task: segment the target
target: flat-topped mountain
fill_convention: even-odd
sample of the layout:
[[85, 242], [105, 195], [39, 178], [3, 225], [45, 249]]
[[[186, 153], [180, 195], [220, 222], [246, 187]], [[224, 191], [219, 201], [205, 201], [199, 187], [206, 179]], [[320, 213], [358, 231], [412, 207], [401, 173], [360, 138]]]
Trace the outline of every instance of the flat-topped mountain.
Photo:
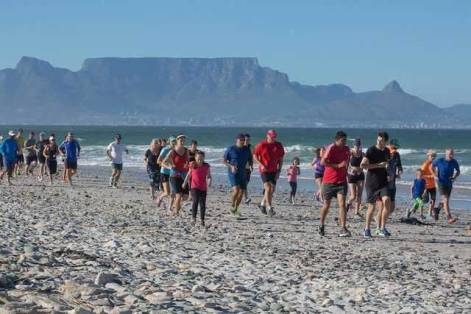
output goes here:
[[[290, 81], [287, 74], [259, 65], [257, 58], [93, 58], [85, 60], [80, 70], [76, 71], [55, 67], [45, 61], [30, 57], [22, 57], [14, 69], [0, 70], [0, 106], [3, 113], [0, 117], [0, 123], [65, 124], [158, 124], [231, 125], [335, 126], [418, 126], [451, 127], [465, 121], [463, 115], [454, 114], [452, 109], [443, 109], [403, 91], [398, 82], [392, 81], [380, 91], [355, 93], [348, 86], [341, 84], [310, 86]], [[471, 112], [460, 107], [459, 113]]]

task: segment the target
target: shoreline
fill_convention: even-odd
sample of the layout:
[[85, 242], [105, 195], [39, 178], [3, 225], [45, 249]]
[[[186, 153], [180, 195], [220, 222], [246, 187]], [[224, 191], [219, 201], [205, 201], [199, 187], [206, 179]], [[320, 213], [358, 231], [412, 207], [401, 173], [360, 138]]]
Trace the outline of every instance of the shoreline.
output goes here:
[[447, 225], [443, 218], [435, 224], [419, 226], [400, 223], [403, 208], [393, 214], [388, 227], [392, 233], [392, 238], [364, 239], [361, 235], [363, 219], [349, 218], [348, 223], [353, 238], [337, 237], [336, 210], [331, 210], [327, 220], [326, 237], [321, 238], [316, 231], [320, 208], [310, 201], [310, 195], [300, 193], [297, 206], [288, 204], [286, 192], [275, 193], [275, 215], [272, 219], [261, 214], [254, 204], [241, 206], [242, 220], [229, 215], [229, 198], [225, 185], [215, 184], [208, 195], [207, 228], [192, 227], [188, 204], [184, 207], [179, 218], [171, 218], [151, 201], [146, 182], [139, 181], [139, 174], [125, 174], [125, 183], [122, 189], [106, 188], [108, 170], [80, 167], [76, 185], [70, 188], [57, 181], [52, 187], [40, 186], [36, 180], [12, 187], [0, 185], [0, 195], [4, 201], [0, 205], [1, 238], [0, 247], [0, 309], [8, 313], [66, 311], [103, 313], [154, 312], [180, 313], [185, 312], [238, 313], [243, 312], [397, 312], [401, 313], [418, 312], [452, 313], [470, 310], [471, 238], [471, 213], [465, 211], [458, 213], [459, 221], [454, 225]]

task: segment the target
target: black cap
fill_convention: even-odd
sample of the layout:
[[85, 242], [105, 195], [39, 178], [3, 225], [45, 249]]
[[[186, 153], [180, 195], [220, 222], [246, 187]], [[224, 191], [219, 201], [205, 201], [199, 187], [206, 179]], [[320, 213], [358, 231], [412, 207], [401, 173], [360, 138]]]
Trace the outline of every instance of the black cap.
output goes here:
[[236, 137], [236, 139], [244, 140], [245, 139], [245, 135], [243, 133], [239, 133]]

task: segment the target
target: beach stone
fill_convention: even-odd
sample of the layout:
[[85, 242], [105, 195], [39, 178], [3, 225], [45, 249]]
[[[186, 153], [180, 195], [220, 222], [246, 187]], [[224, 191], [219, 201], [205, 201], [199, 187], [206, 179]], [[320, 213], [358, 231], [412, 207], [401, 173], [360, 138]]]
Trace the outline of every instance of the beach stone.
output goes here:
[[74, 309], [67, 312], [69, 314], [93, 314], [93, 312], [82, 307], [79, 306], [75, 308]]
[[101, 272], [99, 273], [98, 273], [95, 279], [95, 284], [97, 285], [104, 286], [108, 283], [121, 283], [117, 274]]
[[165, 292], [156, 292], [149, 295], [146, 295], [145, 298], [148, 301], [152, 304], [159, 304], [163, 303], [163, 302], [171, 299], [169, 295]]
[[14, 274], [4, 273], [0, 273], [0, 288], [9, 289], [9, 288], [13, 288], [15, 285], [16, 277]]

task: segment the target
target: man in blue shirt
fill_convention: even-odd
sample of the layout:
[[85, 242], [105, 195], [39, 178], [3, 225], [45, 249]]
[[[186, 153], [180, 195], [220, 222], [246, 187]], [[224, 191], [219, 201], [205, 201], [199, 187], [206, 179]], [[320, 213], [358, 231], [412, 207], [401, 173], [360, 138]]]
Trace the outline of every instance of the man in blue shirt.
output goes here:
[[0, 150], [2, 156], [3, 154], [3, 161], [5, 169], [0, 175], [0, 181], [3, 180], [4, 175], [7, 174], [7, 180], [9, 185], [11, 185], [11, 178], [16, 165], [17, 159], [19, 152], [19, 148], [15, 136], [16, 135], [14, 131], [9, 131], [8, 136], [9, 136], [2, 144]]
[[77, 161], [80, 156], [80, 152], [81, 148], [79, 142], [74, 139], [74, 135], [70, 131], [67, 135], [66, 140], [59, 146], [59, 150], [65, 158], [64, 164], [65, 168], [65, 177], [70, 185], [72, 185], [72, 176], [77, 173]]
[[449, 201], [453, 185], [453, 183], [460, 174], [460, 170], [458, 162], [454, 158], [454, 151], [452, 148], [448, 148], [445, 153], [445, 158], [441, 158], [436, 160], [431, 164], [435, 172], [436, 178], [438, 182], [438, 186], [442, 199], [444, 206], [445, 212], [447, 216], [449, 225], [456, 222], [456, 218], [452, 217], [449, 206]]
[[250, 149], [245, 144], [245, 134], [239, 134], [236, 138], [236, 144], [231, 146], [226, 149], [223, 159], [223, 163], [228, 167], [228, 178], [233, 190], [231, 198], [231, 212], [236, 215], [240, 216], [239, 206], [245, 191], [247, 187], [246, 166], [249, 160], [251, 153]]

